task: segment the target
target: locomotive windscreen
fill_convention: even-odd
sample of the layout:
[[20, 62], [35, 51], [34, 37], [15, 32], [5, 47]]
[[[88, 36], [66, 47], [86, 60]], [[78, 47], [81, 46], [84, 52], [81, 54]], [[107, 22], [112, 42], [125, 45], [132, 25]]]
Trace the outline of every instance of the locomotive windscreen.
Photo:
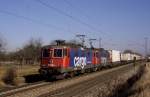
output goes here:
[[42, 53], [42, 57], [50, 57], [50, 50], [48, 49], [43, 49]]
[[62, 49], [54, 49], [54, 57], [62, 57]]

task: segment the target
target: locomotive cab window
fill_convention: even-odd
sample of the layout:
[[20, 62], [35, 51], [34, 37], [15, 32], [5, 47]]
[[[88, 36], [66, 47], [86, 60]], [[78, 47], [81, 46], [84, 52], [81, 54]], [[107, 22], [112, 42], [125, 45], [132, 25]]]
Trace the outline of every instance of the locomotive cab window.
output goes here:
[[48, 49], [44, 49], [42, 52], [42, 57], [49, 57], [50, 53]]
[[62, 57], [62, 49], [54, 49], [54, 57]]

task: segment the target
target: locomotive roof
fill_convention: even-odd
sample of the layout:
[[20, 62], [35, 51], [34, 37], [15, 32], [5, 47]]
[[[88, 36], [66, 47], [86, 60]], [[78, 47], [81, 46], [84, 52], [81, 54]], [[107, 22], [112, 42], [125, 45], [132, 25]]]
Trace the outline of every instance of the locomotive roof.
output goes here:
[[97, 50], [98, 52], [98, 50], [102, 51], [106, 49], [102, 48], [89, 48], [83, 47], [79, 45], [47, 45], [42, 47], [43, 48], [48, 48], [46, 49], [51, 48], [83, 48], [85, 50]]
[[85, 48], [87, 47], [83, 47], [79, 45], [68, 45], [64, 44], [66, 45], [47, 45], [42, 47], [45, 48], [52, 48], [56, 47], [57, 48], [61, 47], [62, 48], [66, 47], [75, 48]]

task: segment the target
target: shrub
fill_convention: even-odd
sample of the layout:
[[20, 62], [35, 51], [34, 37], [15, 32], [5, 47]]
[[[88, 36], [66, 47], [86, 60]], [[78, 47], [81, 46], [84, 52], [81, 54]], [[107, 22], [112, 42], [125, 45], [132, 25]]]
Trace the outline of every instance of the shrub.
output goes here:
[[10, 67], [9, 70], [8, 68], [2, 79], [5, 84], [11, 85], [15, 85], [15, 81], [14, 81], [17, 76], [17, 72], [15, 71], [18, 70], [14, 67]]

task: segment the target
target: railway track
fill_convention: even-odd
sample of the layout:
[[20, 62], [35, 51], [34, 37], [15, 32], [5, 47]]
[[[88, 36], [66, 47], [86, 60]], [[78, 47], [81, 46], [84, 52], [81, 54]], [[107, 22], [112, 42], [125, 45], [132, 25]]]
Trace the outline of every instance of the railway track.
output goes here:
[[47, 82], [39, 82], [37, 83], [25, 85], [19, 87], [11, 88], [10, 90], [8, 89], [4, 90], [0, 92], [0, 97], [5, 97], [15, 94], [15, 93], [24, 92], [24, 91], [36, 88], [46, 85], [49, 85], [51, 83]]
[[131, 66], [126, 66], [123, 68], [118, 69], [118, 70], [107, 72], [106, 74], [100, 75], [96, 77], [89, 79], [91, 80], [84, 81], [80, 83], [75, 84], [61, 89], [55, 90], [57, 91], [50, 92], [46, 94], [38, 96], [39, 97], [72, 97], [76, 96], [79, 97], [77, 96], [81, 97], [81, 95], [83, 95], [87, 93], [88, 91], [93, 90], [91, 89], [95, 86], [100, 86], [106, 82], [108, 81], [116, 78], [116, 76], [123, 74], [130, 71], [131, 69], [132, 71], [134, 67], [130, 65]]
[[52, 97], [50, 96], [57, 97], [68, 97], [76, 95], [80, 93], [82, 94], [82, 91], [84, 91], [89, 89], [95, 85], [97, 85], [103, 82], [105, 82], [105, 80], [109, 80], [111, 76], [117, 76], [119, 74], [124, 73], [129, 71], [127, 70], [132, 70], [133, 68], [134, 67], [130, 64], [128, 65], [126, 65], [118, 67], [103, 71], [99, 72], [95, 72], [90, 74], [84, 75], [77, 77], [71, 78], [73, 79], [68, 79], [60, 80], [55, 82], [49, 83], [51, 82], [46, 82], [37, 84], [24, 87], [20, 88], [18, 88], [8, 91], [2, 92], [0, 93], [0, 97]]

